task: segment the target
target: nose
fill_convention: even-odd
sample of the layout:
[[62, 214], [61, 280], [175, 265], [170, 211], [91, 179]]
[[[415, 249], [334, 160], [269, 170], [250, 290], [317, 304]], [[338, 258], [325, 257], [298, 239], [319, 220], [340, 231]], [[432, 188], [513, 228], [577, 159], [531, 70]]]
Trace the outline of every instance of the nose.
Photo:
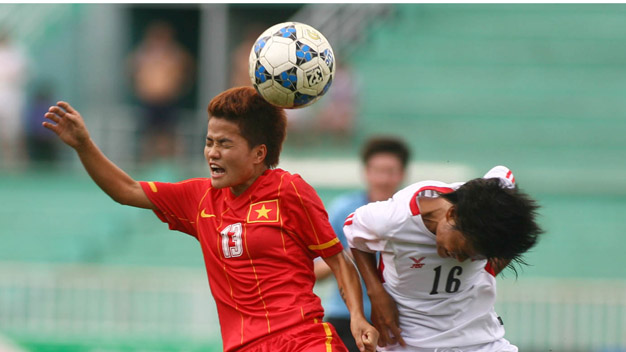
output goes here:
[[215, 146], [208, 147], [210, 146], [205, 146], [205, 152], [207, 159], [218, 159], [220, 154], [218, 148]]

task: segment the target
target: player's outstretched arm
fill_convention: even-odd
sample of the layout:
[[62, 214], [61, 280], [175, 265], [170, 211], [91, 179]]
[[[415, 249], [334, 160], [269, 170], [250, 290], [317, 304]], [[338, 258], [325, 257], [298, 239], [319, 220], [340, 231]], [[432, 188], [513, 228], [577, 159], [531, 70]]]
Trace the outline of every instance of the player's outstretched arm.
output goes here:
[[392, 297], [386, 292], [378, 276], [378, 272], [376, 268], [376, 257], [375, 253], [364, 252], [355, 248], [351, 248], [352, 253], [358, 268], [365, 283], [368, 295], [370, 297], [372, 312], [372, 322], [380, 334], [378, 345], [382, 347], [398, 343], [404, 347], [406, 344], [401, 335], [401, 331], [399, 327], [399, 315], [396, 304]]
[[335, 275], [340, 293], [350, 313], [351, 325], [351, 329], [353, 336], [360, 351], [375, 351], [378, 339], [379, 333], [366, 319], [363, 312], [362, 294], [359, 276], [354, 266], [345, 256], [344, 252], [323, 259]]
[[44, 117], [50, 121], [43, 122], [43, 126], [51, 130], [66, 144], [73, 148], [77, 153], [85, 169], [98, 186], [113, 199], [122, 204], [143, 208], [154, 209], [153, 205], [142, 190], [141, 185], [113, 163], [104, 155], [91, 139], [83, 119], [79, 112], [74, 109], [66, 102], [60, 101], [55, 106], [51, 106]]

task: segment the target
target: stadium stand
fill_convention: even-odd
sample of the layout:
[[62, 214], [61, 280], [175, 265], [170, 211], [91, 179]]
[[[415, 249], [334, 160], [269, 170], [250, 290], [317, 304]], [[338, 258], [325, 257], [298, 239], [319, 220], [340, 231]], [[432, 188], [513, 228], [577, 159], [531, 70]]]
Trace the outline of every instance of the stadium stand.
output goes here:
[[[623, 154], [626, 106], [622, 102], [623, 85], [620, 78], [625, 74], [626, 49], [619, 45], [626, 33], [623, 21], [626, 9], [622, 6], [500, 5], [405, 5], [397, 5], [395, 19], [380, 27], [351, 58], [363, 81], [363, 90], [360, 125], [362, 133], [399, 133], [408, 139], [419, 153], [419, 159], [463, 161], [473, 166], [487, 168], [496, 160], [506, 160], [520, 175], [524, 183], [548, 192], [613, 193], [624, 178]], [[585, 187], [591, 175], [604, 180], [592, 190]]]

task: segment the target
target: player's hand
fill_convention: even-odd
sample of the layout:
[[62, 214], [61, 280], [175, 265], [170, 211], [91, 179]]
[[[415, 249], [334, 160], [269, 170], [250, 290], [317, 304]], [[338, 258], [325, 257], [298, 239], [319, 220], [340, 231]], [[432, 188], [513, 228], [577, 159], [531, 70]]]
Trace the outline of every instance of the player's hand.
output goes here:
[[60, 101], [55, 105], [50, 107], [47, 113], [43, 114], [45, 118], [52, 122], [46, 121], [41, 125], [57, 134], [62, 141], [74, 149], [78, 149], [89, 141], [90, 137], [84, 121], [79, 112], [75, 110], [66, 102]]
[[391, 296], [384, 290], [383, 290], [374, 296], [370, 296], [372, 312], [372, 322], [380, 334], [378, 341], [378, 346], [383, 347], [389, 345], [393, 345], [398, 343], [402, 346], [407, 346], [401, 335], [401, 330], [399, 327], [399, 313], [395, 302]]
[[351, 330], [357, 346], [360, 351], [375, 352], [379, 335], [379, 332], [370, 324], [369, 324], [365, 318], [360, 319], [351, 319]]

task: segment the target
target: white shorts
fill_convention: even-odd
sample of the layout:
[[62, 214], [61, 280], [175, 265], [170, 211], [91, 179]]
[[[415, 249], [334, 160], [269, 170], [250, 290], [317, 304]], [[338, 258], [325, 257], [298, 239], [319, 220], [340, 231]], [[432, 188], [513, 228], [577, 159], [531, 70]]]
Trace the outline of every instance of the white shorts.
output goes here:
[[507, 339], [502, 338], [500, 339], [489, 343], [476, 345], [455, 347], [433, 348], [423, 348], [407, 345], [405, 348], [399, 345], [395, 345], [383, 347], [378, 347], [378, 351], [391, 352], [518, 352], [518, 348], [510, 343]]

